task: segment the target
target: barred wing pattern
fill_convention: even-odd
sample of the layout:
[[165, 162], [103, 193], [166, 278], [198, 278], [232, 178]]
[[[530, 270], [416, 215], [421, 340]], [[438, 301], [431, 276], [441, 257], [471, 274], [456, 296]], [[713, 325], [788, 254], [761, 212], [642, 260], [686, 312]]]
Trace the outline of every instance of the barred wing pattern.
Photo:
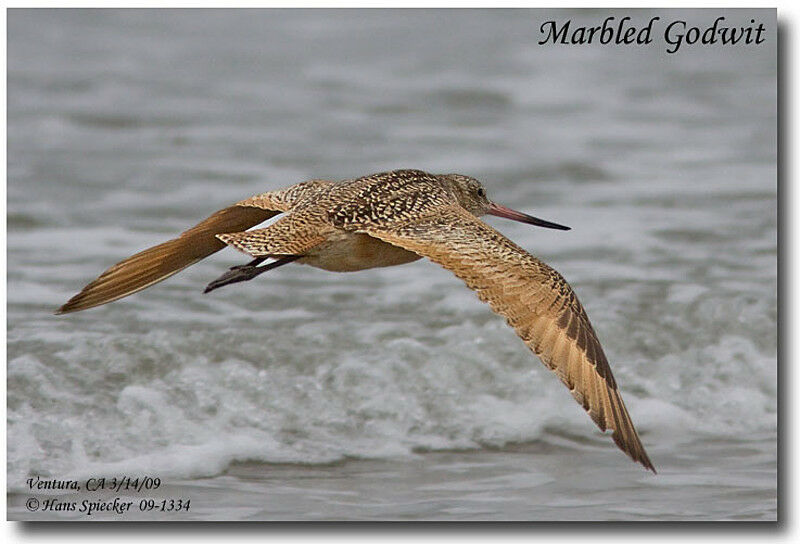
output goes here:
[[178, 237], [138, 253], [112, 266], [57, 310], [56, 315], [83, 310], [108, 303], [135, 293], [166, 279], [189, 266], [224, 248], [226, 244], [217, 238], [218, 234], [241, 232], [271, 218], [279, 213], [288, 211], [301, 202], [313, 198], [327, 189], [333, 182], [326, 180], [311, 180], [279, 190], [266, 192], [249, 198], [216, 212]]
[[171, 276], [223, 248], [226, 245], [214, 236], [219, 233], [244, 230], [266, 220], [280, 212], [278, 211], [235, 205], [218, 211], [194, 227], [184, 232], [178, 237], [138, 253], [109, 268], [57, 310], [58, 315], [87, 309], [114, 301], [142, 290]]
[[560, 274], [463, 209], [453, 206], [437, 209], [435, 214], [402, 223], [363, 227], [360, 231], [428, 258], [453, 272], [497, 313], [503, 316], [533, 352], [559, 377], [601, 430], [611, 429], [616, 445], [635, 461], [654, 472], [654, 467], [645, 451], [624, 404], [605, 355], [583, 307], [568, 284]]

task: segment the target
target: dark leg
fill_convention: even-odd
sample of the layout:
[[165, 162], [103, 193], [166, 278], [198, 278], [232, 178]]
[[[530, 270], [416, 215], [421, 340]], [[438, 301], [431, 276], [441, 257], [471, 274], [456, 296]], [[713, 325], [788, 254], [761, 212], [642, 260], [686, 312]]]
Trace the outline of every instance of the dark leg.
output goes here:
[[262, 258], [258, 258], [245, 265], [240, 265], [232, 268], [220, 277], [208, 284], [204, 291], [206, 293], [228, 284], [250, 280], [262, 273], [299, 259], [301, 255], [290, 255], [282, 257], [275, 261], [266, 265], [259, 267], [258, 264], [264, 261], [266, 257]]
[[239, 265], [231, 267], [227, 272], [206, 286], [205, 293], [227, 284], [243, 281], [250, 279], [258, 274], [253, 275], [256, 266], [268, 258], [266, 257], [259, 257], [244, 265]]

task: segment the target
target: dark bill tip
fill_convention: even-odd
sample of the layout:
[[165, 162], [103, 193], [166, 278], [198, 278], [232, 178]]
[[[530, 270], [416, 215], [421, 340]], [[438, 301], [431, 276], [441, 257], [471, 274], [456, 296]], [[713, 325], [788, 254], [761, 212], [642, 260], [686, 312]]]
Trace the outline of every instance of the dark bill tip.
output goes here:
[[548, 221], [516, 211], [501, 205], [492, 202], [487, 213], [497, 216], [541, 227], [562, 230], [571, 230], [570, 227]]

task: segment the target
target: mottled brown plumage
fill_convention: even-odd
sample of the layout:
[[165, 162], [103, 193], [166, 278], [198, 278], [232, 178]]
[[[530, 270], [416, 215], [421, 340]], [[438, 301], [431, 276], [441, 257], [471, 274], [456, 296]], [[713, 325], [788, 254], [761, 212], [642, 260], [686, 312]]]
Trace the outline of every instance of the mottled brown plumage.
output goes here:
[[[228, 245], [257, 258], [251, 264], [235, 267], [209, 286], [207, 291], [235, 282], [248, 280], [265, 270], [293, 261], [332, 271], [350, 271], [401, 264], [425, 257], [452, 271], [498, 314], [503, 315], [521, 338], [559, 378], [602, 430], [612, 429], [614, 441], [629, 457], [655, 472], [629, 416], [600, 343], [582, 306], [563, 276], [477, 218], [488, 213], [551, 228], [567, 228], [490, 203], [480, 182], [459, 174], [434, 175], [417, 170], [397, 170], [336, 183], [324, 180], [315, 180], [255, 196], [220, 211], [173, 240], [144, 251], [113, 266], [59, 309], [58, 313], [78, 311], [116, 300], [156, 283]], [[283, 211], [285, 215], [264, 229], [245, 230]], [[271, 265], [257, 266], [266, 258], [280, 259]]]

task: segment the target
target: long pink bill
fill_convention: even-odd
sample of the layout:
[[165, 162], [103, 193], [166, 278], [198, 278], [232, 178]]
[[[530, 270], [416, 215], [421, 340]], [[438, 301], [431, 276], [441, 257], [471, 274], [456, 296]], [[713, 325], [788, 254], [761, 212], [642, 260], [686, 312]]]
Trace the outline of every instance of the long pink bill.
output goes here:
[[521, 222], [530, 224], [541, 227], [563, 230], [570, 230], [570, 227], [551, 222], [532, 216], [522, 213], [496, 203], [492, 202], [487, 213], [493, 215], [510, 219]]

